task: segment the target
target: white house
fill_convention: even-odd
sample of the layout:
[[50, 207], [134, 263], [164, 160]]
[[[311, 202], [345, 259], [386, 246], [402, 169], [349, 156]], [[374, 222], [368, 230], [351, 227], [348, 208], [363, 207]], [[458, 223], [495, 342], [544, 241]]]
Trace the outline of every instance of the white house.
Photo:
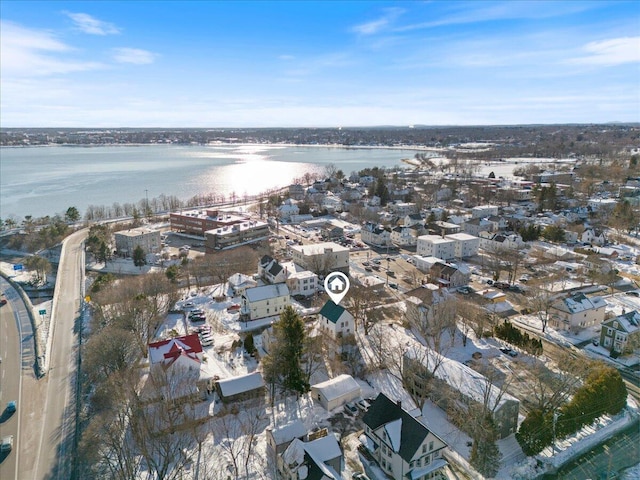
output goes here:
[[398, 246], [404, 247], [409, 246], [415, 246], [417, 243], [417, 239], [419, 235], [421, 228], [417, 224], [409, 227], [403, 226], [398, 226], [392, 229], [390, 234], [390, 238], [392, 243]]
[[412, 258], [417, 269], [424, 273], [428, 273], [433, 265], [437, 263], [443, 261], [437, 257], [431, 256], [427, 256], [429, 257], [418, 255], [414, 255], [410, 258]]
[[503, 248], [514, 250], [522, 249], [526, 245], [519, 234], [509, 234], [485, 232], [480, 232], [479, 237], [480, 244], [479, 245], [483, 250], [494, 251]]
[[297, 265], [293, 262], [284, 262], [281, 264], [286, 274], [286, 283], [289, 289], [291, 295], [296, 295], [309, 296], [315, 294], [320, 287], [318, 275], [311, 271], [303, 268]]
[[455, 240], [450, 239], [437, 235], [424, 235], [417, 238], [417, 254], [423, 256], [433, 256], [445, 260], [449, 260], [455, 258]]
[[286, 306], [290, 305], [290, 293], [287, 285], [283, 283], [268, 285], [251, 288], [246, 289], [241, 298], [240, 320], [247, 321], [278, 315], [283, 311]]
[[389, 205], [390, 210], [400, 217], [403, 217], [409, 214], [416, 212], [417, 208], [415, 203], [403, 202], [396, 202]]
[[252, 288], [258, 285], [256, 281], [251, 277], [247, 275], [240, 273], [234, 273], [228, 280], [229, 287], [230, 287], [234, 296], [238, 296], [243, 294], [247, 288]]
[[331, 411], [361, 397], [361, 388], [357, 381], [347, 374], [343, 374], [334, 378], [311, 386], [311, 394], [312, 398], [320, 403], [326, 410]]
[[472, 218], [482, 218], [487, 217], [493, 215], [498, 215], [499, 210], [499, 206], [487, 205], [482, 205], [471, 208]]
[[478, 236], [480, 232], [486, 231], [492, 231], [496, 225], [494, 223], [482, 218], [472, 218], [465, 221], [463, 226], [464, 232], [471, 235]]
[[442, 456], [442, 451], [448, 446], [443, 440], [429, 429], [426, 425], [403, 409], [400, 402], [395, 402], [381, 392], [363, 417], [363, 421], [365, 425], [362, 441], [384, 473], [395, 480], [418, 479], [433, 479], [446, 478], [443, 471], [448, 464]]
[[361, 232], [361, 240], [366, 243], [371, 245], [378, 246], [391, 246], [391, 231], [385, 228], [380, 225], [374, 223], [368, 222], [362, 227]]
[[334, 339], [342, 337], [346, 335], [351, 335], [355, 333], [355, 318], [343, 307], [334, 303], [334, 302], [329, 299], [318, 313], [318, 325], [321, 330], [331, 335]]
[[310, 441], [304, 442], [296, 438], [289, 445], [277, 461], [280, 477], [284, 480], [300, 480], [305, 479], [310, 480], [314, 479], [323, 480], [342, 480], [343, 458], [339, 443], [333, 434], [329, 435], [325, 435]]
[[423, 226], [424, 224], [424, 219], [423, 219], [421, 214], [417, 213], [411, 213], [413, 214], [406, 215], [404, 218], [403, 222], [404, 226], [409, 227], [413, 225], [419, 225]]
[[583, 232], [580, 238], [582, 242], [597, 245], [606, 245], [607, 239], [605, 232], [601, 230], [597, 230], [592, 227], [587, 227]]
[[578, 293], [553, 303], [550, 309], [550, 317], [549, 322], [554, 328], [573, 331], [594, 326], [599, 324], [604, 320], [606, 303], [604, 299], [599, 296], [587, 297], [582, 293]]
[[299, 207], [291, 199], [287, 199], [278, 209], [278, 215], [280, 219], [285, 221], [290, 220], [292, 215], [299, 215]]
[[291, 246], [292, 258], [293, 262], [301, 266], [318, 274], [325, 274], [331, 271], [340, 271], [348, 275], [349, 269], [349, 249], [333, 242], [323, 242], [321, 243], [306, 245], [295, 245]]
[[264, 255], [258, 262], [258, 275], [266, 281], [273, 284], [286, 282], [287, 274], [285, 268], [275, 259], [268, 255]]

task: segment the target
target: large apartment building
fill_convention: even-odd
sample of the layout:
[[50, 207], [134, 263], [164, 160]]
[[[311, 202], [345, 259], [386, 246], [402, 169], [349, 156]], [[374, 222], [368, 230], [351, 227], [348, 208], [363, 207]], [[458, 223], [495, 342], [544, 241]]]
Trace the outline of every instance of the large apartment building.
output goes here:
[[324, 275], [333, 271], [340, 271], [346, 274], [349, 272], [349, 249], [333, 242], [325, 242], [321, 243], [306, 245], [295, 245], [291, 246], [292, 258], [293, 262], [319, 275]]

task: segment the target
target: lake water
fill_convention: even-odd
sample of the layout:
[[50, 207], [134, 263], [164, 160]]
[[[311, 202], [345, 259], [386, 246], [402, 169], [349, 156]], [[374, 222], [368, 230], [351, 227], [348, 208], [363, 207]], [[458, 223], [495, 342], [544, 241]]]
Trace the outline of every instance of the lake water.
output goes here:
[[347, 175], [367, 167], [384, 167], [403, 166], [401, 159], [414, 157], [416, 150], [282, 146], [265, 145], [176, 146], [171, 145], [152, 145], [148, 146], [98, 146], [94, 147], [58, 146], [14, 148], [4, 147], [0, 149], [0, 218], [15, 216], [20, 219], [27, 215], [38, 217], [62, 213], [73, 205], [83, 214], [88, 205], [111, 205], [115, 203], [136, 203], [147, 196], [151, 199], [162, 194], [175, 196], [185, 201], [197, 194], [221, 194], [227, 197], [234, 191], [240, 199], [245, 193], [251, 195], [273, 188], [286, 186], [307, 172], [322, 174], [326, 165], [333, 164]]

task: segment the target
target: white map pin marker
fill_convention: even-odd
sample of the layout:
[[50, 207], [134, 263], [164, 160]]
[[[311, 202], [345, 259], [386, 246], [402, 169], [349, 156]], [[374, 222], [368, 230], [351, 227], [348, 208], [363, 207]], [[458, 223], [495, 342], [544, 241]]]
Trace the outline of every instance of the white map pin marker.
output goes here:
[[348, 277], [343, 272], [332, 272], [326, 276], [324, 283], [325, 290], [333, 302], [337, 305], [343, 299], [349, 290], [350, 284]]

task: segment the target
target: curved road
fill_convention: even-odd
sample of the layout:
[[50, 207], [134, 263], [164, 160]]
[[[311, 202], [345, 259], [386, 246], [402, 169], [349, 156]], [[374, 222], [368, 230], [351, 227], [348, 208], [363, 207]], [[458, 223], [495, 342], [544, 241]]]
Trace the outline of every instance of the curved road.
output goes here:
[[43, 421], [39, 422], [40, 432], [38, 446], [31, 451], [33, 473], [21, 475], [21, 478], [46, 479], [72, 479], [72, 459], [75, 446], [75, 396], [78, 335], [77, 329], [83, 292], [84, 272], [84, 242], [89, 230], [83, 229], [71, 235], [65, 239], [58, 268], [52, 315], [52, 334], [48, 354], [48, 373], [41, 382], [44, 387], [42, 393]]
[[[6, 280], [0, 278], [0, 286], [8, 301], [7, 305], [0, 307], [0, 353], [2, 360], [0, 367], [0, 397], [1, 403], [0, 436], [14, 434], [14, 447], [12, 452], [0, 457], [0, 479], [23, 479], [33, 464], [33, 453], [39, 441], [36, 427], [42, 419], [42, 404], [38, 393], [41, 389], [35, 372], [35, 355], [33, 333], [29, 316], [25, 305], [18, 293]], [[5, 410], [6, 402], [17, 400], [17, 412], [10, 416]]]

